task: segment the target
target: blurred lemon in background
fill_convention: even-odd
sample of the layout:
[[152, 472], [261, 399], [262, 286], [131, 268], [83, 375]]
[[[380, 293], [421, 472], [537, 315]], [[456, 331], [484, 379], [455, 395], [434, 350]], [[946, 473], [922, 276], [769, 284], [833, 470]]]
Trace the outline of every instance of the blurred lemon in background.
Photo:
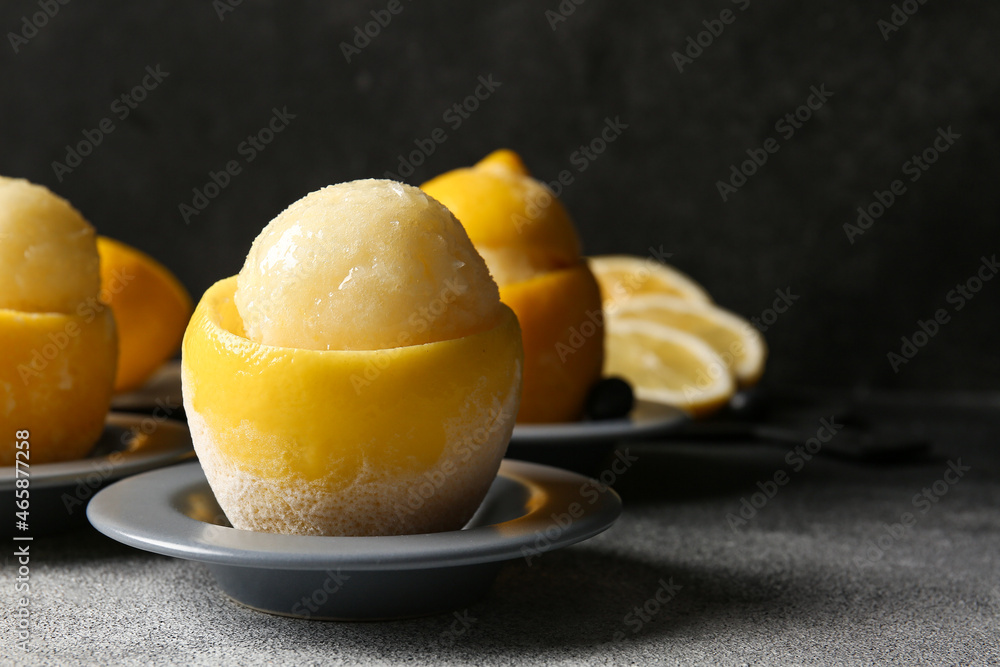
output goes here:
[[191, 297], [173, 273], [155, 259], [137, 249], [111, 238], [98, 236], [97, 245], [100, 259], [101, 297], [111, 308], [118, 326], [119, 340], [118, 366], [114, 386], [116, 393], [139, 388], [177, 350], [193, 309]]
[[523, 394], [517, 421], [538, 423], [571, 421], [581, 418], [587, 393], [601, 376], [604, 351], [604, 332], [599, 286], [581, 254], [581, 243], [568, 212], [547, 186], [530, 176], [519, 155], [503, 148], [492, 153], [472, 167], [446, 172], [421, 186], [423, 190], [449, 208], [462, 224], [499, 286], [501, 300], [516, 313], [522, 329], [525, 357]]

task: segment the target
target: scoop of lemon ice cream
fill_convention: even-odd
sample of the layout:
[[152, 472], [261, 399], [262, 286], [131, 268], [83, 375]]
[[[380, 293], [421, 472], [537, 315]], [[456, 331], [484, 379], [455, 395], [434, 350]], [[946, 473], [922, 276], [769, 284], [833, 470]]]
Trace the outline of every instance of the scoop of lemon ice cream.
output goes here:
[[446, 208], [417, 188], [393, 181], [372, 179], [342, 183], [313, 192], [281, 212], [255, 240], [237, 280], [235, 300], [249, 339], [268, 345], [317, 350], [374, 350], [453, 339], [483, 331], [498, 323], [500, 305], [498, 289], [461, 225]]
[[98, 294], [100, 284], [99, 263], [94, 229], [68, 202], [42, 186], [20, 179], [0, 177], [0, 268], [0, 307], [31, 312], [53, 312], [72, 313], [82, 303]]

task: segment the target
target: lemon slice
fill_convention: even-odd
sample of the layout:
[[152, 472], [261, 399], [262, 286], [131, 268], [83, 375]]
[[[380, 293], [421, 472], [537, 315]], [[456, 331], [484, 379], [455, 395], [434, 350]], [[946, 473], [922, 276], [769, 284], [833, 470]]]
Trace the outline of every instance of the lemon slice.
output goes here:
[[694, 335], [706, 342], [721, 356], [741, 386], [748, 386], [757, 382], [762, 374], [767, 354], [766, 343], [760, 333], [746, 320], [713, 304], [657, 294], [647, 294], [627, 300], [606, 316], [634, 320], [641, 320], [671, 327]]
[[692, 334], [649, 321], [623, 318], [607, 320], [606, 325], [606, 340], [605, 375], [623, 377], [630, 382], [637, 397], [676, 406], [697, 417], [703, 416], [725, 405], [735, 390], [735, 383], [723, 358], [707, 343]]
[[650, 258], [625, 255], [590, 256], [587, 261], [600, 286], [605, 305], [618, 304], [642, 294], [662, 294], [695, 301], [711, 302], [711, 298], [704, 288], [688, 276], [673, 267]]

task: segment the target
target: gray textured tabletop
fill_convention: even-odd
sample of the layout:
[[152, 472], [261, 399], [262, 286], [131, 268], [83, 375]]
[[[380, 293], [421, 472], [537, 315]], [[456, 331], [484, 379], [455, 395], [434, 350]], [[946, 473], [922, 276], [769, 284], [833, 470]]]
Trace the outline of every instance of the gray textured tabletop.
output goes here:
[[[32, 563], [32, 627], [29, 653], [16, 651], [9, 615], [4, 626], [0, 662], [29, 665], [130, 664], [224, 665], [393, 664], [751, 665], [756, 664], [999, 664], [1000, 655], [1000, 405], [978, 397], [978, 409], [915, 401], [905, 407], [872, 403], [882, 423], [932, 439], [935, 455], [924, 462], [898, 467], [860, 466], [819, 456], [800, 465], [786, 456], [794, 447], [653, 443], [627, 446], [638, 461], [615, 483], [627, 506], [618, 525], [590, 541], [535, 559], [508, 563], [487, 598], [460, 613], [394, 622], [346, 623], [305, 621], [267, 615], [238, 606], [223, 596], [204, 566], [134, 550], [88, 530], [35, 541]], [[5, 609], [14, 608], [13, 569], [7, 556], [0, 593]], [[766, 502], [752, 495], [780, 470], [789, 477]], [[761, 505], [752, 517], [747, 509], [741, 499]]]

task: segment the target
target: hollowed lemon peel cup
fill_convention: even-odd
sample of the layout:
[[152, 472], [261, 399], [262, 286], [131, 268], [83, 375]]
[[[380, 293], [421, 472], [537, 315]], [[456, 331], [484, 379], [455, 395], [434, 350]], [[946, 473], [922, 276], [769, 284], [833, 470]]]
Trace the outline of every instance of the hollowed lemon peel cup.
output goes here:
[[247, 339], [234, 299], [236, 276], [220, 280], [205, 292], [185, 333], [182, 349], [182, 376], [184, 403], [196, 451], [220, 506], [235, 529], [313, 535], [391, 535], [457, 530], [469, 520], [492, 484], [512, 432], [520, 400], [523, 353], [518, 321], [510, 309], [502, 305], [499, 322], [488, 330], [453, 339], [381, 350], [315, 350], [265, 345]]
[[[110, 309], [95, 301], [96, 307], [83, 307], [80, 314], [50, 313], [0, 309], [0, 347], [6, 360], [0, 367], [0, 385], [4, 402], [0, 410], [7, 437], [13, 439], [15, 431], [29, 431], [30, 464], [78, 459], [86, 456], [101, 434], [112, 393], [112, 382], [116, 370], [117, 340], [115, 323]], [[0, 448], [0, 465], [14, 465], [15, 447]]]

